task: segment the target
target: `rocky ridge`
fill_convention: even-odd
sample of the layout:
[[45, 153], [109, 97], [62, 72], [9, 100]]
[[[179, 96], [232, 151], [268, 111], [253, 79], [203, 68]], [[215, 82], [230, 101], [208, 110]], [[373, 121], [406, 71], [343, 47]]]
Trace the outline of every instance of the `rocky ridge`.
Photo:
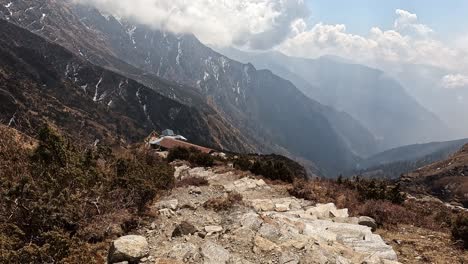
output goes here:
[[[376, 223], [369, 217], [349, 217], [347, 209], [339, 209], [333, 204], [317, 204], [289, 196], [286, 185], [270, 185], [248, 173], [238, 172], [226, 167], [217, 167], [212, 169], [193, 168], [184, 165], [176, 167], [175, 176], [179, 179], [190, 177], [206, 178], [211, 185], [196, 187], [192, 186], [174, 189], [171, 195], [154, 204], [153, 208], [159, 215], [150, 226], [138, 231], [148, 240], [149, 253], [139, 261], [146, 263], [278, 263], [285, 264], [308, 263], [398, 263], [395, 251], [378, 235], [371, 233]], [[215, 211], [202, 205], [208, 200], [228, 196], [233, 193], [241, 194], [243, 201], [228, 210]]]

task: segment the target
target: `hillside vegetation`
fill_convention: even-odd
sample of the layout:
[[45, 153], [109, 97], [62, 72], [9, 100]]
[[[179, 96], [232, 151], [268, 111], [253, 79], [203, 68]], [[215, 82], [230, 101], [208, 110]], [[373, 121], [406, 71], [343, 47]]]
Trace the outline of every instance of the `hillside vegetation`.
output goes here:
[[90, 263], [95, 262], [106, 253], [108, 240], [137, 228], [147, 215], [147, 205], [156, 197], [174, 186], [173, 168], [165, 162], [143, 152], [125, 150], [117, 153], [106, 147], [100, 146], [94, 147], [74, 145], [73, 140], [63, 137], [48, 127], [41, 129], [38, 134], [38, 141], [28, 148], [24, 146], [24, 136], [18, 137], [18, 133], [6, 127], [0, 127], [0, 150], [0, 218], [0, 263]]

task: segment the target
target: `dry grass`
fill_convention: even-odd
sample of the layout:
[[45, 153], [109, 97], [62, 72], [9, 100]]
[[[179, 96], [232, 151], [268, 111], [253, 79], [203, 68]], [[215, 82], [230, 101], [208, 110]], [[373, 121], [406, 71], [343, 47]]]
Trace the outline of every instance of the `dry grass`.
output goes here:
[[340, 208], [348, 208], [352, 216], [364, 215], [373, 217], [379, 225], [388, 229], [397, 228], [400, 224], [413, 225], [419, 227], [437, 231], [450, 232], [452, 220], [460, 214], [459, 212], [454, 212], [442, 204], [434, 202], [427, 202], [412, 200], [407, 200], [400, 204], [396, 204], [384, 199], [366, 199], [367, 196], [362, 194], [362, 189], [350, 187], [350, 185], [342, 184], [329, 180], [316, 180], [308, 182], [302, 181], [296, 181], [290, 191], [292, 195], [319, 203], [334, 203]]

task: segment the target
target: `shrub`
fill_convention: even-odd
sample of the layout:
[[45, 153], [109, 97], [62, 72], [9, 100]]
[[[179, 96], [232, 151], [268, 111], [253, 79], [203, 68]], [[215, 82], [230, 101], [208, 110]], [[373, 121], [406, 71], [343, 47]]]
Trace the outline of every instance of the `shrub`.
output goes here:
[[247, 157], [249, 156], [240, 156], [240, 157], [236, 159], [233, 163], [234, 168], [238, 169], [239, 170], [246, 171], [250, 171], [250, 168], [251, 170], [253, 164], [249, 158]]
[[468, 249], [468, 215], [466, 214], [462, 214], [458, 216], [457, 216], [454, 221], [452, 225], [452, 236], [454, 240], [458, 241], [462, 244], [465, 249]]
[[0, 138], [0, 196], [0, 263], [82, 263], [103, 262], [102, 253], [108, 243], [104, 242], [117, 232], [101, 232], [113, 224], [124, 232], [136, 227], [144, 215], [147, 205], [159, 193], [174, 186], [173, 169], [166, 163], [142, 152], [126, 152], [126, 158], [116, 158], [106, 147], [84, 147], [73, 144], [73, 142], [47, 127], [40, 130], [38, 136], [39, 142], [37, 148], [31, 151], [22, 148], [12, 135], [3, 132]]
[[175, 160], [184, 160], [188, 161], [193, 165], [198, 166], [209, 167], [213, 166], [214, 162], [214, 158], [209, 154], [200, 152], [199, 150], [194, 148], [189, 148], [191, 149], [180, 147], [176, 147], [178, 148], [171, 149], [169, 152], [167, 159], [170, 163], [171, 162]]
[[211, 209], [217, 211], [223, 211], [231, 209], [234, 205], [241, 203], [243, 199], [242, 195], [241, 195], [237, 193], [230, 193], [226, 196], [223, 196], [215, 198], [212, 198], [208, 200], [204, 203], [204, 208], [209, 209]]
[[191, 151], [191, 154], [189, 158], [189, 162], [194, 165], [198, 166], [207, 167], [212, 167], [214, 163], [214, 158], [210, 155], [209, 154], [196, 151]]
[[189, 149], [181, 147], [176, 147], [176, 148], [169, 150], [168, 157], [167, 155], [167, 160], [170, 162], [177, 160], [188, 160], [190, 156], [190, 152]]

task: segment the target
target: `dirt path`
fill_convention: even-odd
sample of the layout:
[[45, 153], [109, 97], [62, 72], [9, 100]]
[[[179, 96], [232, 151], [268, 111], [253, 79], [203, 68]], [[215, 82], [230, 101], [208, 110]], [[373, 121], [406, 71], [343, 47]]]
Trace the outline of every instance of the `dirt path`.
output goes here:
[[[209, 186], [175, 188], [172, 193], [153, 206], [160, 216], [150, 226], [140, 231], [148, 240], [150, 247], [150, 256], [142, 261], [148, 263], [246, 263], [278, 263], [282, 264], [313, 263], [396, 263], [396, 254], [390, 246], [386, 245], [379, 235], [373, 234], [370, 227], [358, 224], [359, 218], [348, 217], [347, 209], [338, 209], [332, 204], [314, 205], [307, 201], [294, 198], [289, 195], [285, 185], [269, 185], [247, 173], [221, 167], [211, 169], [191, 168], [184, 166], [176, 169], [176, 178], [199, 177], [209, 180]], [[208, 201], [212, 204], [223, 204], [226, 210], [217, 210], [203, 206]], [[242, 195], [242, 201], [238, 201], [239, 196], [234, 193]]]

